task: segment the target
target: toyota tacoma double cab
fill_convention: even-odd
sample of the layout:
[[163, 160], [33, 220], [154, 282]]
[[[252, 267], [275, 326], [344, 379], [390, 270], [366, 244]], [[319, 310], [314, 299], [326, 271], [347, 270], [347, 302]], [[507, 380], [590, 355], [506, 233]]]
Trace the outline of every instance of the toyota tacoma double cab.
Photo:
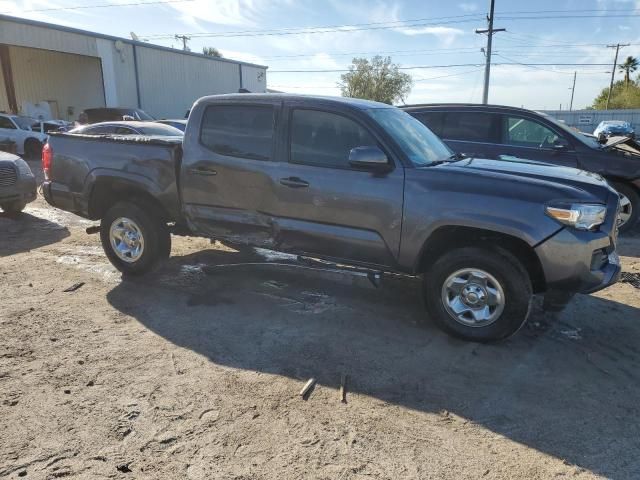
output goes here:
[[127, 275], [146, 274], [170, 254], [172, 229], [223, 241], [248, 244], [383, 272], [422, 276], [428, 317], [452, 335], [475, 341], [496, 341], [514, 334], [528, 318], [534, 293], [561, 297], [598, 291], [617, 281], [621, 269], [615, 252], [619, 197], [601, 176], [570, 168], [523, 161], [508, 162], [458, 156], [417, 119], [393, 106], [356, 99], [272, 94], [239, 94], [203, 97], [193, 105], [183, 139], [54, 133], [43, 151], [44, 195], [51, 205], [100, 222], [100, 234], [105, 253], [114, 266]]

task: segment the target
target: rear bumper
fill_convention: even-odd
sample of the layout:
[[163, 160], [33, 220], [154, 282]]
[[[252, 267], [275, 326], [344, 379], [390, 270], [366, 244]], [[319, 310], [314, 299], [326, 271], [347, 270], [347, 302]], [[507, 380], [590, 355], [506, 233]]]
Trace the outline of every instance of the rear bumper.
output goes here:
[[42, 185], [42, 192], [46, 201], [52, 206], [67, 211], [71, 212], [83, 217], [88, 218], [88, 213], [84, 207], [84, 203], [78, 201], [78, 196], [74, 194], [65, 186], [55, 182], [49, 181], [45, 181]]
[[0, 187], [0, 204], [17, 201], [23, 201], [27, 203], [34, 201], [37, 196], [37, 184], [34, 176], [19, 175], [15, 184], [7, 187]]

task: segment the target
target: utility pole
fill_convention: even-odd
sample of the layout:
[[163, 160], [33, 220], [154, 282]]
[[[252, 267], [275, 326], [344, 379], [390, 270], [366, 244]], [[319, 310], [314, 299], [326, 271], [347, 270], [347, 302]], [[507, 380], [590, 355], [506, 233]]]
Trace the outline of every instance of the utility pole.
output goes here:
[[571, 89], [571, 98], [570, 102], [569, 111], [572, 111], [574, 96], [576, 81], [577, 72], [575, 70], [574, 72], [573, 81], [573, 85]]
[[606, 109], [608, 109], [613, 87], [615, 71], [617, 66], [617, 62], [619, 50], [622, 47], [628, 46], [631, 44], [619, 44], [614, 45], [607, 45], [607, 48], [615, 48], [616, 50], [613, 68], [611, 73], [611, 77], [610, 84], [606, 105]]
[[487, 17], [488, 25], [488, 29], [476, 29], [474, 33], [479, 34], [487, 33], [487, 40], [486, 59], [484, 79], [483, 104], [488, 104], [488, 97], [490, 74], [492, 47], [492, 35], [497, 32], [507, 31], [503, 28], [495, 29], [493, 28], [494, 14], [495, 0], [490, 0], [490, 12]]
[[187, 43], [191, 38], [190, 36], [184, 35], [180, 35], [176, 34], [175, 37], [176, 40], [181, 40], [183, 44], [183, 51], [190, 51], [190, 49], [187, 44]]

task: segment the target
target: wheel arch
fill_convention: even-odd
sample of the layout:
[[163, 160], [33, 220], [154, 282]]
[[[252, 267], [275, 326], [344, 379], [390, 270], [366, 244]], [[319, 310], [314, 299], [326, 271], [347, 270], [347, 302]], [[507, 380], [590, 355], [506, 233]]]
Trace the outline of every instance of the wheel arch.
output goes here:
[[89, 218], [96, 220], [102, 218], [107, 210], [120, 201], [127, 201], [135, 200], [136, 202], [143, 203], [152, 208], [154, 212], [167, 222], [172, 220], [171, 215], [161, 202], [150, 192], [148, 186], [134, 180], [126, 178], [112, 177], [98, 177], [93, 184], [91, 188], [91, 193], [89, 197], [88, 212]]
[[546, 281], [540, 260], [535, 252], [534, 248], [522, 239], [512, 235], [488, 229], [463, 226], [448, 225], [437, 228], [423, 244], [416, 268], [416, 273], [424, 273], [441, 255], [455, 248], [470, 247], [481, 247], [492, 249], [499, 247], [508, 251], [520, 261], [529, 275], [534, 293], [540, 293], [546, 291]]

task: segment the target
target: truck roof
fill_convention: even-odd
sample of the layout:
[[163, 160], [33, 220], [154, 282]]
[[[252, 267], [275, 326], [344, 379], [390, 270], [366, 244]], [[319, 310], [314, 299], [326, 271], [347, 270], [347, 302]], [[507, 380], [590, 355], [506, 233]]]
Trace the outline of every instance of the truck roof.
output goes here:
[[407, 111], [427, 109], [436, 109], [440, 108], [453, 109], [461, 109], [468, 108], [484, 110], [501, 111], [501, 110], [508, 111], [532, 112], [532, 110], [517, 107], [502, 105], [490, 104], [460, 103], [430, 103], [428, 104], [417, 104], [400, 106], [402, 109]]
[[259, 100], [271, 100], [275, 99], [305, 101], [312, 103], [318, 102], [325, 103], [334, 103], [343, 105], [347, 105], [351, 107], [361, 109], [384, 108], [390, 108], [394, 106], [383, 103], [361, 99], [346, 97], [325, 96], [317, 95], [309, 95], [282, 93], [236, 93], [232, 94], [214, 95], [202, 97], [199, 101], [230, 100], [248, 102]]

